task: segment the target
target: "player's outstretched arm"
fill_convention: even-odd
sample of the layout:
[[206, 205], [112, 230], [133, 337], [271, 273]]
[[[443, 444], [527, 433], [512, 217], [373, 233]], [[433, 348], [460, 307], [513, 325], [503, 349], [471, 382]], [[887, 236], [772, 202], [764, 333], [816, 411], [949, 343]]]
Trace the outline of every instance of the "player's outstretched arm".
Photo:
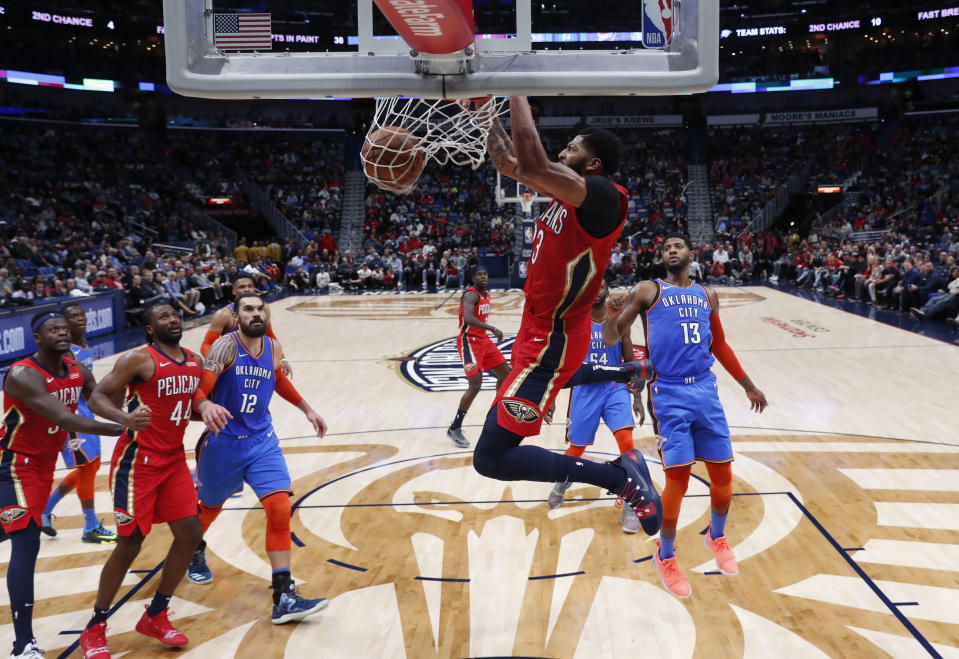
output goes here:
[[587, 187], [586, 180], [570, 168], [560, 163], [550, 161], [541, 143], [528, 101], [525, 97], [512, 96], [510, 100], [510, 115], [513, 149], [512, 171], [505, 175], [524, 183], [539, 193], [553, 196], [577, 208], [581, 206], [587, 197]]
[[726, 342], [724, 332], [719, 315], [719, 303], [718, 296], [713, 289], [707, 288], [706, 292], [711, 306], [710, 321], [710, 328], [712, 336], [710, 350], [727, 371], [744, 389], [750, 402], [751, 409], [761, 414], [769, 404], [763, 392], [756, 387], [741, 366], [732, 349]]
[[200, 355], [205, 356], [215, 341], [220, 338], [224, 330], [232, 325], [233, 318], [229, 307], [223, 307], [213, 314], [210, 325], [204, 337], [200, 350]]
[[59, 427], [68, 431], [115, 436], [123, 433], [123, 426], [113, 423], [104, 423], [74, 414], [69, 408], [47, 392], [43, 376], [36, 370], [22, 366], [15, 366], [10, 371], [4, 381], [3, 389], [8, 395], [21, 399], [31, 410]]
[[87, 400], [90, 410], [96, 414], [136, 431], [142, 430], [149, 426], [151, 418], [151, 409], [145, 405], [140, 405], [130, 414], [122, 409], [128, 385], [136, 381], [146, 381], [152, 377], [154, 368], [153, 360], [145, 350], [138, 349], [127, 353], [120, 357], [111, 372], [97, 383]]
[[200, 416], [207, 428], [213, 432], [215, 437], [226, 425], [233, 415], [225, 408], [207, 399], [213, 389], [220, 374], [235, 360], [237, 351], [235, 341], [228, 336], [221, 336], [211, 346], [206, 356], [201, 362], [201, 377], [193, 398], [193, 408]]
[[608, 321], [606, 325], [613, 325], [616, 329], [604, 327], [603, 339], [606, 345], [615, 345], [624, 335], [628, 336], [632, 325], [639, 313], [650, 308], [655, 301], [655, 297], [657, 293], [657, 286], [651, 281], [645, 280], [633, 287], [627, 295], [610, 301], [607, 306]]
[[273, 345], [275, 380], [275, 392], [280, 396], [295, 406], [303, 412], [312, 425], [318, 437], [323, 437], [327, 431], [326, 421], [306, 402], [283, 372], [277, 369], [278, 365], [278, 358], [282, 349], [274, 339]]

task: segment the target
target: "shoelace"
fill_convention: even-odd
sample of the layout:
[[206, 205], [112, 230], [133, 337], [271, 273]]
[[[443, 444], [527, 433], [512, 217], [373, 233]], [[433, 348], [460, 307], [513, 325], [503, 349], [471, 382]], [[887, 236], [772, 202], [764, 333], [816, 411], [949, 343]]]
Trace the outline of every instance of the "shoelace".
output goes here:
[[670, 557], [670, 558], [662, 560], [661, 564], [663, 567], [664, 576], [668, 578], [674, 576], [678, 573], [678, 566], [677, 562], [674, 557]]
[[728, 543], [724, 535], [720, 537], [715, 539], [710, 538], [711, 542], [716, 552], [721, 552], [730, 551]]
[[621, 507], [625, 501], [635, 512], [634, 499], [637, 505], [644, 500], [642, 493], [634, 486], [631, 479], [628, 479], [623, 491], [618, 494], [615, 503], [616, 507]]

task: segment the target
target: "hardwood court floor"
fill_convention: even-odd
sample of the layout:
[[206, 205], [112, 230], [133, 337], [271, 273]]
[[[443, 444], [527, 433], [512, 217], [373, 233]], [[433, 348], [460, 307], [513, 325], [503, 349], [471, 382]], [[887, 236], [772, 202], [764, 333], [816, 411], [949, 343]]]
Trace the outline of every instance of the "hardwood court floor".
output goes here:
[[[264, 516], [250, 490], [230, 501], [207, 535], [214, 584], [199, 586], [183, 582], [171, 607], [176, 624], [192, 641], [179, 657], [579, 657], [884, 657], [959, 656], [959, 439], [956, 434], [959, 348], [763, 287], [720, 289], [726, 337], [771, 405], [761, 417], [748, 410], [746, 397], [721, 367], [715, 368], [736, 451], [734, 500], [727, 531], [741, 564], [739, 577], [720, 577], [700, 536], [708, 522], [708, 489], [703, 468], [697, 467], [683, 507], [677, 544], [679, 560], [693, 587], [693, 597], [680, 601], [666, 592], [651, 561], [652, 539], [622, 534], [611, 498], [590, 485], [571, 488], [565, 506], [550, 512], [544, 503], [550, 484], [485, 480], [472, 470], [470, 450], [458, 449], [444, 437], [464, 384], [450, 339], [456, 334], [456, 299], [425, 295], [288, 298], [272, 305], [275, 330], [293, 363], [295, 384], [329, 422], [330, 436], [317, 441], [300, 413], [278, 398], [273, 403], [274, 420], [295, 484], [293, 573], [306, 595], [330, 597], [330, 608], [297, 625], [270, 625], [269, 569], [263, 548]], [[35, 631], [49, 658], [71, 649], [92, 608], [99, 571], [110, 549], [79, 543], [79, 505], [69, 497], [58, 508], [58, 538], [43, 538], [37, 577]], [[172, 652], [132, 630], [157, 584], [157, 569], [170, 542], [167, 530], [154, 531], [121, 590], [122, 604], [108, 622], [113, 656], [168, 657]], [[504, 331], [516, 332], [520, 317], [522, 294], [493, 292], [491, 320]], [[659, 487], [663, 485], [649, 421], [635, 432]], [[482, 391], [466, 419], [466, 434], [474, 441], [493, 392]], [[13, 636], [4, 587], [0, 592], [0, 648]], [[616, 444], [601, 426], [591, 458], [610, 459]], [[559, 419], [535, 442], [562, 451], [563, 424]], [[97, 508], [109, 524], [105, 465], [98, 482]], [[184, 345], [197, 348], [204, 330], [198, 327], [185, 335]], [[0, 574], [5, 574], [10, 545], [0, 544]], [[99, 377], [116, 361], [114, 356], [95, 364]], [[188, 434], [188, 447], [200, 432], [195, 423]]]

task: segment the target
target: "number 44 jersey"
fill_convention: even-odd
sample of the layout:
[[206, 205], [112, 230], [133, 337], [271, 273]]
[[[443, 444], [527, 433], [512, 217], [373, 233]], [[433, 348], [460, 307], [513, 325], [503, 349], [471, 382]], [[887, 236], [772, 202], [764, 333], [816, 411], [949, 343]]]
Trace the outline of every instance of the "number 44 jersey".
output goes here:
[[147, 405], [151, 411], [151, 422], [147, 428], [140, 431], [126, 430], [127, 438], [147, 450], [162, 454], [182, 451], [183, 436], [192, 414], [192, 399], [199, 382], [201, 371], [197, 355], [183, 348], [183, 361], [177, 361], [151, 345], [144, 348], [152, 357], [154, 364], [154, 376], [148, 380], [131, 386], [131, 394], [127, 410], [131, 412], [141, 405]]

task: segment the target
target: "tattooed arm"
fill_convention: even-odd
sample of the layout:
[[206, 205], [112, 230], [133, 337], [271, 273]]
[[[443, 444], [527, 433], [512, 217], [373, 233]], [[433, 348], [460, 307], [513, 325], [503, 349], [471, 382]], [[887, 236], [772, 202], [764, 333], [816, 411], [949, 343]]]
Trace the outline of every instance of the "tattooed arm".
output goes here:
[[237, 349], [235, 341], [229, 336], [222, 336], [211, 345], [201, 364], [202, 368], [200, 381], [194, 394], [193, 403], [194, 410], [199, 413], [204, 423], [215, 435], [226, 426], [228, 421], [234, 417], [228, 409], [212, 402], [206, 397], [212, 392], [218, 377], [236, 359]]
[[486, 142], [487, 152], [496, 169], [503, 175], [511, 178], [532, 188], [532, 184], [519, 173], [519, 165], [514, 154], [514, 147], [512, 139], [506, 131], [498, 115], [493, 118], [493, 123]]

